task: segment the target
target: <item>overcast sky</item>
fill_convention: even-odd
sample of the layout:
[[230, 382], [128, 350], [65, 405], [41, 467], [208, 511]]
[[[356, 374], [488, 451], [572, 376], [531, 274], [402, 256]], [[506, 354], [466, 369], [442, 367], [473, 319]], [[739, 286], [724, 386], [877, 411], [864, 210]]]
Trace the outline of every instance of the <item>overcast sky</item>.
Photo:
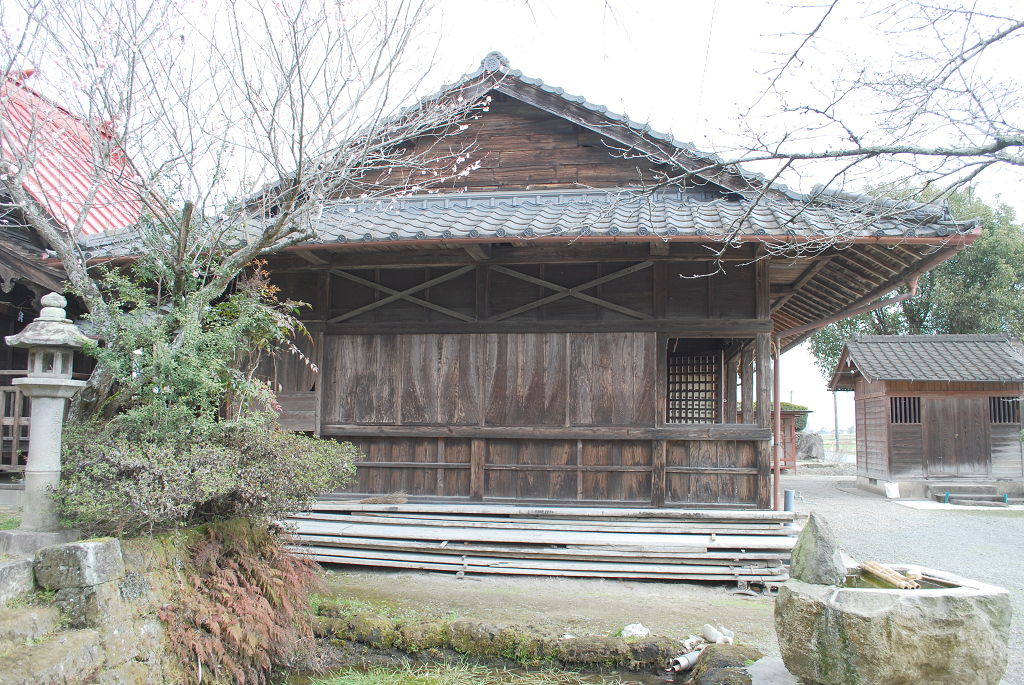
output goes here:
[[[477, 68], [483, 55], [498, 49], [522, 72], [641, 121], [649, 121], [656, 130], [668, 131], [706, 151], [723, 151], [734, 147], [741, 117], [762, 93], [778, 54], [788, 54], [798, 42], [796, 35], [816, 25], [823, 9], [816, 3], [806, 10], [790, 10], [783, 4], [751, 0], [529, 0], [440, 0], [438, 64], [424, 92]], [[876, 25], [882, 18], [860, 19], [861, 5], [848, 1], [832, 16], [822, 32], [820, 46], [789, 87], [796, 101], [817, 72], [819, 83], [826, 83], [829, 71], [866, 56], [884, 65], [891, 57], [891, 45]], [[781, 379], [783, 399], [812, 407], [809, 429], [834, 427], [832, 396], [805, 346], [783, 355]], [[989, 199], [998, 194], [1022, 213], [1022, 175], [1003, 171], [981, 179], [980, 192]], [[843, 431], [854, 424], [853, 393], [839, 393], [839, 422]], [[804, 191], [830, 175], [822, 168], [820, 176], [788, 177], [785, 182]], [[1000, 55], [1007, 68], [1016, 70], [1024, 61], [1024, 54]]]

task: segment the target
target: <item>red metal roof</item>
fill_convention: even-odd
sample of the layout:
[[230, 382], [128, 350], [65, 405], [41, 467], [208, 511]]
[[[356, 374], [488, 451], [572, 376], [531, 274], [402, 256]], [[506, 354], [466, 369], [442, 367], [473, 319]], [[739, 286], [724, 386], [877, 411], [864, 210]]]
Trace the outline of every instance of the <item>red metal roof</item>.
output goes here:
[[[10, 80], [0, 88], [0, 115], [7, 131], [1, 142], [5, 158], [16, 160], [33, 160], [33, 166], [24, 183], [25, 190], [66, 230], [74, 227], [83, 209], [87, 195], [94, 181], [95, 165], [88, 127], [81, 119], [18, 81]], [[129, 161], [118, 150], [112, 157], [99, 182], [99, 186], [80, 233], [90, 235], [135, 224], [141, 211], [141, 202], [132, 181], [138, 176]], [[11, 168], [0, 172], [12, 174]]]

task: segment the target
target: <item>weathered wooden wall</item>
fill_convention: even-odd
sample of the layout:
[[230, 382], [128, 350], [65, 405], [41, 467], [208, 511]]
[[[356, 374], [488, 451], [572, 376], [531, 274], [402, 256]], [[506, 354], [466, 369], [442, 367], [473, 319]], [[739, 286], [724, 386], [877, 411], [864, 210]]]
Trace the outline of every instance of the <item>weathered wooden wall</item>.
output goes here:
[[[990, 398], [1021, 397], [1021, 384], [947, 382], [868, 382], [861, 378], [856, 383], [858, 474], [875, 478], [937, 478], [987, 476], [995, 478], [1021, 478], [1023, 471], [1020, 437], [1021, 423], [995, 423], [990, 410]], [[892, 423], [890, 413], [891, 397], [917, 397], [920, 402], [920, 423]]]

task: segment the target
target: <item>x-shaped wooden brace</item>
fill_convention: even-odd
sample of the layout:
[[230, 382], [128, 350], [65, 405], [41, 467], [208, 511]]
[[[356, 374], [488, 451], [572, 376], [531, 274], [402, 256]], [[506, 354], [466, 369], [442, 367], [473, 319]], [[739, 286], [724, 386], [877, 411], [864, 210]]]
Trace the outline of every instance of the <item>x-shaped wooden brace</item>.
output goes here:
[[651, 266], [653, 262], [649, 261], [640, 263], [622, 270], [609, 274], [572, 288], [568, 288], [500, 266], [491, 266], [490, 269], [543, 287], [547, 289], [556, 291], [556, 293], [533, 302], [493, 316], [489, 317], [488, 321], [499, 321], [567, 297], [574, 297], [640, 319], [650, 320], [654, 317], [583, 293], [583, 291], [636, 272]]
[[463, 321], [474, 322], [474, 318], [421, 299], [412, 297], [411, 295], [435, 285], [455, 278], [475, 269], [474, 265], [461, 268], [400, 292], [385, 286], [339, 270], [331, 270], [330, 273], [362, 285], [387, 293], [387, 297], [342, 315], [329, 319], [327, 323], [337, 323], [354, 317], [400, 299], [405, 300]]

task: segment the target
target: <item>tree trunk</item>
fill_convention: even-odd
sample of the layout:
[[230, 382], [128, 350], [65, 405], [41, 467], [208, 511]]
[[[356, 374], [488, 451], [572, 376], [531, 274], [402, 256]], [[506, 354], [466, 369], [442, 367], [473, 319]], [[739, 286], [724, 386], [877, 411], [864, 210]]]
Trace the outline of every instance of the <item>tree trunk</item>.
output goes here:
[[69, 418], [71, 422], [85, 421], [95, 417], [103, 410], [112, 393], [114, 382], [113, 374], [102, 364], [97, 364], [87, 382], [87, 386], [78, 393], [72, 401]]

